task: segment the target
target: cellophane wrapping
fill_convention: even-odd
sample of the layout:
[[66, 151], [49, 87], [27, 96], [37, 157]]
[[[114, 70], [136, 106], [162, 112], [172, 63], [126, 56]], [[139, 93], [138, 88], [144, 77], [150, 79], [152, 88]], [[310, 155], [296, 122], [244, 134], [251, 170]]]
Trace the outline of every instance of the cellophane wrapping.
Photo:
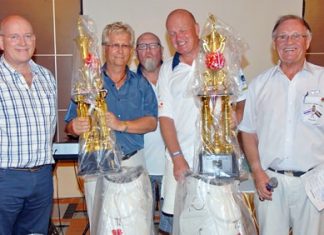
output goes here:
[[120, 152], [116, 147], [114, 134], [106, 124], [106, 120], [105, 115], [108, 109], [105, 99], [108, 91], [104, 89], [103, 82], [100, 71], [101, 64], [99, 55], [98, 42], [96, 35], [96, 27], [94, 21], [87, 16], [83, 15], [78, 18], [77, 26], [78, 30], [78, 34], [75, 39], [76, 45], [74, 56], [72, 82], [72, 98], [77, 104], [77, 113], [78, 117], [88, 118], [91, 126], [90, 130], [80, 135], [79, 140], [79, 175], [94, 175], [111, 171], [118, 171], [120, 167]]
[[152, 192], [149, 177], [146, 171], [142, 166], [129, 168], [122, 167], [120, 172], [116, 173], [111, 173], [100, 175], [97, 181], [94, 204], [92, 224], [91, 225], [91, 234], [96, 235], [110, 234], [119, 235], [133, 235], [137, 234], [146, 235], [154, 235], [154, 230], [152, 212], [153, 203], [152, 202]]
[[240, 76], [241, 76], [241, 60], [245, 51], [247, 46], [239, 35], [229, 26], [213, 15], [210, 15], [203, 28], [201, 38], [199, 54], [195, 62], [195, 78], [192, 86], [192, 90], [196, 96], [196, 103], [200, 109], [197, 127], [200, 131], [200, 138], [196, 143], [195, 150], [194, 167], [193, 171], [198, 174], [205, 174], [221, 180], [230, 180], [239, 179], [241, 175], [246, 175], [245, 169], [241, 164], [244, 157], [237, 138], [237, 122], [234, 108], [236, 101], [241, 93], [242, 87]]
[[237, 182], [233, 181], [232, 183], [222, 183], [212, 178], [201, 175], [193, 174], [188, 174], [184, 180], [178, 183], [175, 206], [173, 229], [173, 235], [239, 235], [257, 235], [257, 233], [252, 216], [243, 201], [241, 193], [238, 189]]
[[243, 202], [242, 198], [237, 186], [242, 172], [243, 155], [237, 139], [237, 124], [235, 112], [233, 107], [240, 94], [241, 59], [246, 48], [245, 44], [238, 34], [228, 26], [211, 14], [203, 29], [201, 37], [200, 51], [195, 63], [195, 78], [192, 87], [200, 112], [197, 127], [200, 132], [199, 139], [195, 147], [194, 165], [193, 172], [187, 172], [186, 177], [178, 182], [175, 200], [173, 231], [173, 235], [257, 235], [256, 229], [251, 215], [247, 207]]

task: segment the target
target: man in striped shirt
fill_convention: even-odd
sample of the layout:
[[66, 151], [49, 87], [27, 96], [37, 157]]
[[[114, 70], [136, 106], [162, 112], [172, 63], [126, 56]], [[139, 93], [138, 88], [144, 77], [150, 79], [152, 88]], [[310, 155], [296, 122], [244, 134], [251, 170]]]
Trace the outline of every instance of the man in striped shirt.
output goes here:
[[34, 233], [47, 234], [52, 204], [53, 186], [51, 165], [53, 161], [51, 147], [56, 125], [56, 82], [50, 71], [32, 61], [31, 58], [35, 49], [35, 37], [31, 23], [19, 15], [12, 15], [4, 18], [0, 25], [0, 49], [4, 51], [0, 59], [0, 193], [0, 234], [29, 234]]

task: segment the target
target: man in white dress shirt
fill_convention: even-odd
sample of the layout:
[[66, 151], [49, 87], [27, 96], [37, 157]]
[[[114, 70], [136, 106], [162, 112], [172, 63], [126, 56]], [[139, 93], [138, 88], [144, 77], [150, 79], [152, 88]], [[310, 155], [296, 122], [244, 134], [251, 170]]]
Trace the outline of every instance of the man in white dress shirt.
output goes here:
[[[277, 52], [280, 59], [279, 63], [254, 79], [250, 84], [243, 119], [239, 127], [242, 132], [244, 150], [251, 167], [256, 189], [255, 202], [260, 230], [260, 234], [264, 235], [283, 234], [288, 234], [290, 226], [294, 235], [303, 235], [308, 234], [319, 235], [320, 219], [320, 214], [308, 199], [300, 176], [315, 167], [324, 163], [324, 124], [323, 107], [324, 71], [323, 67], [317, 66], [306, 61], [306, 52], [310, 45], [312, 36], [310, 27], [305, 20], [298, 16], [287, 15], [280, 18], [275, 25], [272, 32], [273, 45]], [[276, 177], [278, 181], [278, 187], [273, 191], [266, 189], [270, 177]]]

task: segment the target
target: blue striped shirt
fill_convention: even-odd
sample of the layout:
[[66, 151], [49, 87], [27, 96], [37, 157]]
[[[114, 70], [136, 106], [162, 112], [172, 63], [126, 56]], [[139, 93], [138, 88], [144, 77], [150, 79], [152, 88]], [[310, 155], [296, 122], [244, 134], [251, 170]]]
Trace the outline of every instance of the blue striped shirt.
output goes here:
[[40, 165], [49, 164], [53, 163], [52, 150], [52, 141], [55, 133], [56, 123], [56, 83], [54, 78], [50, 71], [30, 60], [29, 64], [33, 75], [32, 83], [31, 87], [28, 86], [22, 74], [18, 72], [11, 66], [6, 61], [3, 56], [0, 59], [0, 168], [8, 168], [12, 167], [29, 168]]

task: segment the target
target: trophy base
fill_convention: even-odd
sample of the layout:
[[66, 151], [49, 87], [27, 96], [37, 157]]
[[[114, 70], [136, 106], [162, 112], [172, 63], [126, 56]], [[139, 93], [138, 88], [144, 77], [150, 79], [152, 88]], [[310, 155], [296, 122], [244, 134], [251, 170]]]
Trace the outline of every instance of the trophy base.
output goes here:
[[79, 155], [79, 160], [78, 158], [79, 165], [78, 170], [79, 170], [78, 174], [79, 176], [88, 175], [93, 175], [101, 173], [114, 172], [118, 172], [120, 169], [120, 165], [119, 161], [117, 157], [112, 150], [99, 150], [97, 151], [84, 153], [83, 155]]
[[204, 152], [199, 154], [199, 174], [211, 176], [218, 178], [231, 179], [239, 178], [239, 173], [238, 164], [235, 153], [229, 154], [216, 154], [206, 153]]

